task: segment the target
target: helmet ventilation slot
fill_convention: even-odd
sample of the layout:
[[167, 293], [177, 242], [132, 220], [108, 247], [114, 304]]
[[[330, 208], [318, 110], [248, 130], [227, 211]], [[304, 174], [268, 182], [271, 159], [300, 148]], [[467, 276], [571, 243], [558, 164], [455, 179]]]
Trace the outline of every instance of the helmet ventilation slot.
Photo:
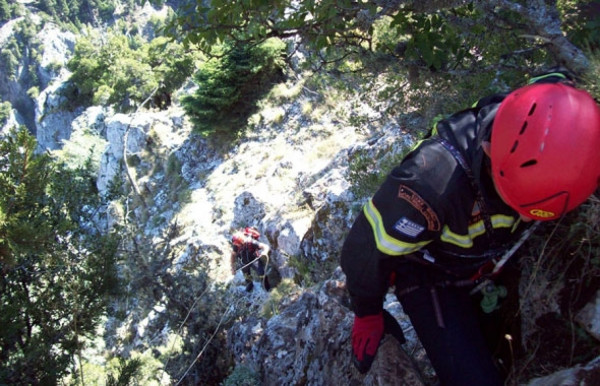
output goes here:
[[514, 153], [516, 151], [516, 147], [517, 149], [519, 142], [517, 141], [519, 140], [515, 141], [510, 151], [510, 153]]
[[521, 169], [522, 168], [533, 166], [537, 164], [537, 160], [533, 159], [532, 159], [528, 161], [527, 161], [520, 165]]
[[529, 112], [528, 115], [528, 116], [532, 116], [536, 108], [537, 104], [535, 102], [531, 107]]
[[528, 125], [527, 121], [525, 121], [519, 133], [519, 135], [522, 135], [525, 131], [527, 127], [527, 123]]

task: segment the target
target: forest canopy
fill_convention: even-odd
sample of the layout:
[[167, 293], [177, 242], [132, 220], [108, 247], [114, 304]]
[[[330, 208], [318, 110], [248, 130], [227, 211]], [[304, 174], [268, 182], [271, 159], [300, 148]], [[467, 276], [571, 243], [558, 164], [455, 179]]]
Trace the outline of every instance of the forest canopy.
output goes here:
[[[255, 0], [239, 1], [214, 0], [208, 3], [200, 0], [188, 0], [179, 9], [171, 27], [171, 34], [183, 37], [184, 41], [208, 51], [219, 41], [232, 41], [237, 43], [252, 44], [273, 37], [284, 39], [293, 38], [295, 43], [309, 46], [316, 57], [330, 61], [369, 51], [378, 50], [408, 61], [418, 59], [434, 69], [467, 67], [476, 58], [479, 65], [514, 66], [516, 60], [532, 65], [540, 60], [530, 57], [548, 52], [553, 56], [546, 60], [565, 66], [580, 75], [589, 69], [589, 61], [579, 47], [590, 42], [597, 33], [598, 14], [591, 0], [563, 0], [553, 3], [537, 0], [525, 2], [498, 0], [484, 2], [431, 0], [427, 1], [369, 1], [333, 0], [292, 2]], [[392, 41], [376, 44], [375, 35], [377, 23], [391, 17], [387, 37], [395, 36]], [[567, 37], [563, 35], [562, 20], [568, 20]]]

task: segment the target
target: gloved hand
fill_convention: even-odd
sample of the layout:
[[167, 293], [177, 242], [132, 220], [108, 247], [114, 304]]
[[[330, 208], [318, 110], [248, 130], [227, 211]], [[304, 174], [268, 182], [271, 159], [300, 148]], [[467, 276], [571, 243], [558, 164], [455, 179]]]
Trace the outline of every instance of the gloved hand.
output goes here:
[[369, 370], [372, 364], [384, 332], [384, 322], [383, 313], [381, 312], [378, 314], [361, 317], [355, 316], [352, 332], [353, 363], [360, 373], [364, 374]]

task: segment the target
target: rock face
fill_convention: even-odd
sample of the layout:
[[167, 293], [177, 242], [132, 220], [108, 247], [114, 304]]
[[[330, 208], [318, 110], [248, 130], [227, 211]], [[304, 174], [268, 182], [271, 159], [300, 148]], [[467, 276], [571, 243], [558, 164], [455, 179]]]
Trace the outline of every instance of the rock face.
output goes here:
[[365, 375], [361, 375], [354, 367], [351, 361], [351, 349], [350, 336], [353, 320], [353, 316], [348, 307], [349, 301], [345, 287], [343, 274], [338, 269], [332, 279], [327, 281], [317, 290], [304, 292], [287, 301], [288, 303], [280, 313], [269, 319], [250, 317], [234, 326], [228, 333], [228, 343], [237, 363], [253, 369], [260, 374], [265, 385], [425, 385], [413, 362], [394, 338], [386, 335], [379, 349], [371, 370]]
[[578, 365], [572, 368], [560, 371], [545, 377], [537, 378], [528, 383], [528, 386], [546, 386], [550, 385], [573, 386], [591, 386], [598, 385], [600, 381], [600, 357], [597, 358], [585, 365]]
[[[0, 49], [8, 49], [15, 60], [9, 69], [4, 61], [0, 62], [0, 93], [5, 101], [9, 101], [21, 117], [24, 123], [33, 134], [38, 130], [36, 123], [41, 117], [39, 105], [46, 103], [46, 94], [41, 96], [41, 100], [36, 101], [27, 93], [31, 87], [35, 86], [44, 91], [50, 83], [65, 76], [66, 72], [64, 66], [70, 57], [75, 46], [75, 35], [71, 32], [62, 30], [52, 23], [44, 22], [36, 15], [28, 15], [28, 18], [22, 17], [10, 21], [0, 27]], [[11, 41], [17, 37], [16, 33], [23, 24], [31, 27], [40, 29], [32, 40], [38, 45], [36, 51], [39, 57], [34, 60], [31, 48], [15, 52]], [[51, 126], [56, 127], [65, 124], [65, 119], [70, 122], [69, 117], [62, 116], [60, 122], [56, 122]], [[17, 41], [17, 44], [33, 46], [32, 42]], [[58, 147], [51, 145], [47, 148], [54, 149]], [[33, 80], [34, 75], [38, 80]], [[49, 107], [46, 112], [50, 111]]]
[[598, 291], [595, 296], [595, 298], [582, 309], [576, 316], [576, 321], [582, 325], [592, 336], [598, 340], [600, 340], [600, 291]]

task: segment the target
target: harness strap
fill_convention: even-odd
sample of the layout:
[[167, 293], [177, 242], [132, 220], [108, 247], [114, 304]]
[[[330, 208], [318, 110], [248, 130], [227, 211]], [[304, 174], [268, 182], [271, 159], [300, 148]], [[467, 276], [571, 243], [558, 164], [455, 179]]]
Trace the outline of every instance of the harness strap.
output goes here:
[[434, 136], [430, 138], [440, 144], [452, 155], [468, 177], [472, 191], [476, 198], [476, 200], [479, 205], [485, 226], [488, 239], [490, 239], [494, 231], [490, 215], [477, 180], [471, 168], [468, 164], [462, 153], [447, 140], [439, 136]]

